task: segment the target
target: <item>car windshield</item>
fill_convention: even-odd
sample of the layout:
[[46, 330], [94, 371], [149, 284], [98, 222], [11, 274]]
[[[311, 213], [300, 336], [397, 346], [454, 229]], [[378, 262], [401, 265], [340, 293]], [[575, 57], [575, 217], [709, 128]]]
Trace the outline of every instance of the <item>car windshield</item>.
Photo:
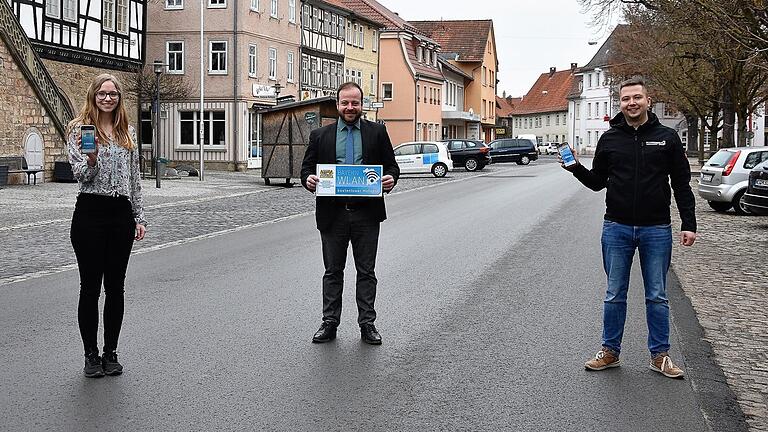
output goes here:
[[725, 165], [729, 161], [732, 156], [732, 151], [723, 149], [721, 149], [707, 161], [706, 166], [716, 166], [720, 167]]

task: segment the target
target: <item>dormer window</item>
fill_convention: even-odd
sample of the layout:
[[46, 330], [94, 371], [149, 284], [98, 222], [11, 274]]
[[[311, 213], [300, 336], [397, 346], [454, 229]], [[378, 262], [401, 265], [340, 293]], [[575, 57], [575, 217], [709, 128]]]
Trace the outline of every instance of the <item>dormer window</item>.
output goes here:
[[422, 62], [423, 60], [423, 49], [420, 45], [417, 49], [417, 60], [418, 62]]

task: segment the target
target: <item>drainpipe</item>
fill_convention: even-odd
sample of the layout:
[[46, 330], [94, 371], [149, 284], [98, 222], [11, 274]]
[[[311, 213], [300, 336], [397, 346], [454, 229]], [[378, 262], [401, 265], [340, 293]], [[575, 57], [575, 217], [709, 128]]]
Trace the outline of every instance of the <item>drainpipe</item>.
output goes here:
[[234, 169], [237, 171], [239, 144], [240, 144], [239, 129], [239, 120], [238, 93], [239, 89], [238, 82], [239, 77], [238, 72], [238, 61], [237, 57], [238, 51], [238, 40], [237, 36], [238, 24], [238, 0], [233, 0], [233, 53], [235, 54], [233, 57], [233, 103], [234, 101], [233, 130], [234, 146], [233, 157]]
[[415, 88], [414, 97], [414, 120], [415, 124], [413, 125], [412, 130], [414, 134], [414, 141], [418, 141], [419, 139], [417, 135], [415, 128], [418, 124], [418, 102], [417, 98], [418, 90], [416, 87], [419, 87], [418, 74], [415, 74], [414, 77]]

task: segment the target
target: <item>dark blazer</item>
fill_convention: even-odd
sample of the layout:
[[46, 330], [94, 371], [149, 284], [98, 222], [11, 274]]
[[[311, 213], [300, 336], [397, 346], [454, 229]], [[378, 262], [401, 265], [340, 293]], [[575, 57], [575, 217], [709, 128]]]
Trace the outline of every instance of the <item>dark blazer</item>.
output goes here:
[[[383, 175], [391, 175], [397, 184], [400, 171], [394, 156], [393, 148], [385, 126], [361, 118], [360, 123], [363, 156], [362, 165], [383, 165]], [[380, 222], [386, 219], [386, 211], [383, 197], [379, 198], [333, 197], [316, 197], [316, 220], [318, 230], [323, 231], [328, 229], [339, 211], [341, 211], [346, 203], [351, 203], [373, 221]], [[316, 174], [316, 164], [336, 164], [336, 154], [337, 122], [311, 131], [301, 170], [301, 181], [305, 188], [308, 175]]]

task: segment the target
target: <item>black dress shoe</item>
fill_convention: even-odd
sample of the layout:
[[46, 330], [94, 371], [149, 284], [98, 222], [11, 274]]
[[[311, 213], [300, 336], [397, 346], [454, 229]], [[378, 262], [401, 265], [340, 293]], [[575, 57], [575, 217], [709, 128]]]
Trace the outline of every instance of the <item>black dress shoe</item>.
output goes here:
[[328, 342], [336, 338], [337, 329], [337, 325], [331, 322], [324, 321], [318, 330], [314, 335], [312, 341], [314, 343], [323, 343]]
[[368, 344], [376, 345], [380, 345], [382, 343], [382, 339], [375, 326], [372, 323], [360, 324], [361, 334], [362, 341]]

